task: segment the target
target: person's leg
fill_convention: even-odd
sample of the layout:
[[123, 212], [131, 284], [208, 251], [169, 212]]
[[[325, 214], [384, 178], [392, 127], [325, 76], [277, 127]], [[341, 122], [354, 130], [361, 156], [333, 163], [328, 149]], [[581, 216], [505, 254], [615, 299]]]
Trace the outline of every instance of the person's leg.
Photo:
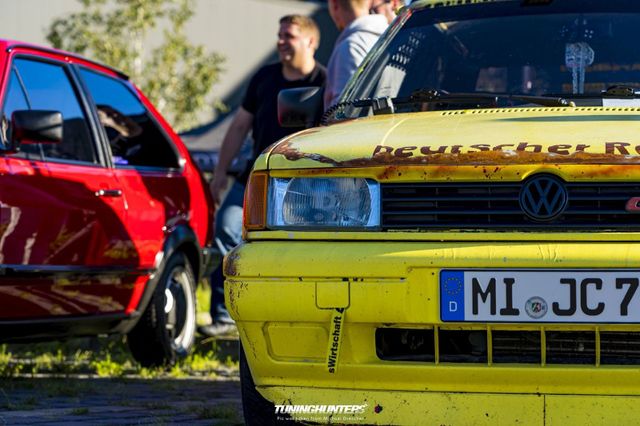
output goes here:
[[[245, 186], [235, 182], [225, 198], [216, 215], [216, 224], [215, 237], [216, 243], [222, 255], [226, 255], [230, 250], [241, 242], [242, 234], [242, 209]], [[210, 279], [211, 287], [211, 299], [210, 312], [212, 320], [214, 323], [234, 323], [226, 309], [224, 302], [224, 279], [222, 263], [213, 271]]]
[[223, 268], [221, 263], [213, 272], [210, 279], [211, 285], [210, 313], [213, 323], [218, 323], [233, 324], [234, 322], [226, 309], [224, 302], [224, 290], [223, 285], [224, 281]]

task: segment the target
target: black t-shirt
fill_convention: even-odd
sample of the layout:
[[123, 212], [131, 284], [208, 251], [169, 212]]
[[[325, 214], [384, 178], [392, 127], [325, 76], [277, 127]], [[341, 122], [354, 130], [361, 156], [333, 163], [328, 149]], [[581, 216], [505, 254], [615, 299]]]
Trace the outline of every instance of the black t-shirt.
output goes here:
[[[302, 79], [290, 81], [284, 78], [281, 62], [262, 67], [252, 78], [249, 84], [242, 106], [247, 111], [253, 114], [254, 118], [252, 128], [254, 143], [252, 160], [256, 159], [259, 154], [267, 147], [278, 140], [304, 128], [284, 128], [279, 125], [277, 115], [277, 97], [281, 90], [290, 88], [315, 86], [320, 87], [324, 86], [326, 78], [326, 69], [321, 65], [317, 64], [311, 73]], [[246, 182], [250, 170], [246, 170], [239, 178], [242, 183]]]

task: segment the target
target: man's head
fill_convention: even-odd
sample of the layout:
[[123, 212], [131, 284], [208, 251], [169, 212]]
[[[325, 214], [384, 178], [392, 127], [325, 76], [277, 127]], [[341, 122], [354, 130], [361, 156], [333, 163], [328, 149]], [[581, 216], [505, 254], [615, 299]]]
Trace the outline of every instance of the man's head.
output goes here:
[[390, 24], [396, 16], [396, 11], [400, 8], [405, 5], [405, 0], [374, 0], [372, 4], [370, 12], [372, 13], [384, 15], [387, 19]]
[[338, 30], [341, 31], [357, 18], [368, 14], [372, 4], [372, 0], [328, 0], [328, 6], [330, 15]]
[[300, 15], [286, 15], [280, 19], [280, 26], [278, 34], [277, 50], [282, 63], [286, 66], [297, 68], [304, 65], [313, 60], [314, 55], [319, 45], [320, 39], [320, 33], [316, 24], [311, 18]]

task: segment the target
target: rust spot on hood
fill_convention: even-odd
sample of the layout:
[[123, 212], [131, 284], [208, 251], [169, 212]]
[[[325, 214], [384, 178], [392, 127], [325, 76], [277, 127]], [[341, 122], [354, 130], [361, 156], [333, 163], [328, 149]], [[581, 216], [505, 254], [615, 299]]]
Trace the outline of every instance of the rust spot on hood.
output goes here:
[[640, 156], [631, 156], [601, 153], [578, 152], [566, 155], [550, 153], [545, 153], [514, 151], [489, 151], [485, 152], [478, 152], [454, 154], [435, 154], [428, 157], [426, 162], [421, 161], [418, 163], [437, 164], [474, 165], [483, 166], [493, 166], [483, 168], [485, 172], [496, 172], [500, 169], [495, 165], [530, 164], [567, 164], [571, 163], [590, 164], [640, 164]]
[[527, 164], [569, 164], [573, 163], [586, 164], [640, 164], [640, 155], [624, 155], [624, 153], [596, 153], [580, 151], [570, 153], [536, 152], [512, 150], [493, 150], [473, 152], [440, 153], [436, 152], [426, 155], [414, 154], [407, 156], [408, 151], [403, 148], [384, 150], [375, 150], [371, 157], [354, 158], [340, 161], [319, 153], [302, 152], [298, 149], [292, 147], [290, 141], [284, 141], [274, 148], [271, 155], [281, 155], [290, 161], [297, 161], [303, 159], [308, 159], [324, 164], [329, 164], [335, 167], [364, 167], [385, 166], [389, 167], [381, 177], [387, 177], [394, 172], [391, 166], [412, 165], [468, 165], [489, 166], [482, 172], [489, 174], [497, 173], [502, 165]]
[[272, 151], [270, 155], [280, 155], [284, 156], [287, 160], [292, 161], [297, 161], [303, 159], [311, 159], [311, 160], [327, 164], [331, 164], [336, 165], [336, 162], [332, 159], [319, 154], [315, 154], [311, 153], [301, 152], [297, 149], [291, 147], [291, 142], [288, 140], [278, 144]]
[[388, 180], [402, 173], [399, 170], [399, 166], [389, 166], [385, 168], [384, 168], [382, 172], [383, 173], [378, 174], [377, 176], [379, 180]]
[[586, 167], [580, 171], [580, 176], [587, 178], [595, 178], [610, 177], [627, 178], [631, 176], [632, 172], [638, 170], [635, 167], [631, 168], [624, 166], [631, 166], [634, 164], [615, 164], [610, 166], [590, 167]]

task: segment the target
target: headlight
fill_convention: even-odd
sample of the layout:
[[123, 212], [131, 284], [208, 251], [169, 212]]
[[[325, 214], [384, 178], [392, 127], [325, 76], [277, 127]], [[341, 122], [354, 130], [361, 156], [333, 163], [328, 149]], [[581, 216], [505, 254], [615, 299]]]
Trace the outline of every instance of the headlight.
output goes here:
[[360, 178], [271, 178], [269, 187], [267, 225], [271, 229], [284, 228], [361, 228], [361, 229], [378, 227], [380, 223], [380, 207], [379, 185], [376, 181]]

